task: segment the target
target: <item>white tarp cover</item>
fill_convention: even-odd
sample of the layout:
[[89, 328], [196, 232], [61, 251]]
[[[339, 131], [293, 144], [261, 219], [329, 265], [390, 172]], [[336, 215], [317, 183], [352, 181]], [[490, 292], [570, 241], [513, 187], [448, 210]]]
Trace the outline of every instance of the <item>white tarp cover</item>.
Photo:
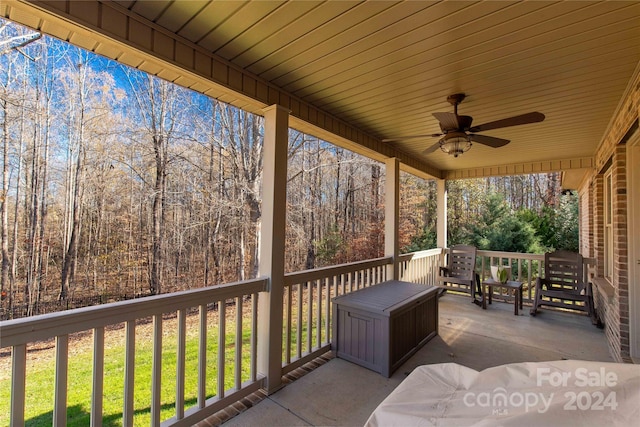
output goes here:
[[454, 363], [426, 365], [417, 368], [377, 407], [366, 423], [366, 427], [385, 426], [566, 426], [640, 426], [640, 365], [569, 360], [545, 362], [509, 364], [486, 369], [480, 372]]

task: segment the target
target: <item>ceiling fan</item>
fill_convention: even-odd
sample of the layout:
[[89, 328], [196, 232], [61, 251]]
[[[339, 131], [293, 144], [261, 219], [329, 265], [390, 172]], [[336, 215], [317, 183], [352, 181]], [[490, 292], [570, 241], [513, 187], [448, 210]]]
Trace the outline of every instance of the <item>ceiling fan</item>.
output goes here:
[[454, 108], [454, 113], [442, 112], [431, 113], [439, 122], [442, 133], [408, 136], [381, 140], [385, 142], [390, 142], [429, 137], [437, 137], [441, 139], [424, 151], [425, 155], [431, 153], [439, 148], [446, 153], [455, 157], [469, 150], [473, 141], [490, 147], [497, 148], [508, 144], [510, 140], [477, 134], [477, 132], [544, 121], [544, 114], [537, 112], [532, 112], [483, 124], [478, 126], [472, 126], [472, 116], [458, 115], [458, 106], [465, 98], [465, 93], [459, 93], [448, 96], [447, 100]]

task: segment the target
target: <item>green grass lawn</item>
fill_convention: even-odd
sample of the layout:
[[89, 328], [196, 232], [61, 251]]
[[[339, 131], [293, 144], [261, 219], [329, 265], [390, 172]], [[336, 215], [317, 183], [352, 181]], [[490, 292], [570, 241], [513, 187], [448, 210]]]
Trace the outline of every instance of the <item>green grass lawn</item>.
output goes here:
[[[52, 426], [55, 376], [54, 350], [52, 346], [44, 350], [30, 351], [27, 364], [25, 419], [27, 426]], [[67, 426], [87, 426], [90, 422], [93, 358], [93, 346], [92, 337], [86, 336], [80, 340], [72, 339], [70, 343], [67, 407]], [[124, 401], [124, 386], [125, 328], [105, 331], [103, 426], [121, 426]], [[150, 426], [151, 380], [153, 353], [150, 323], [136, 326], [134, 413], [134, 425]], [[162, 378], [161, 385], [161, 421], [175, 416], [175, 387], [177, 355], [177, 323], [175, 319], [168, 319], [163, 322]], [[186, 342], [185, 397], [186, 407], [196, 405], [198, 373], [198, 322], [188, 322]], [[217, 317], [210, 314], [208, 320], [206, 398], [215, 396], [217, 392], [217, 360], [219, 351]], [[228, 308], [224, 349], [225, 353], [225, 391], [234, 387], [235, 371], [235, 309]], [[10, 406], [11, 374], [10, 369], [0, 370], [0, 426], [8, 425], [10, 418]], [[303, 299], [302, 310], [302, 325], [297, 322], [297, 304], [292, 307], [291, 341], [293, 359], [297, 340], [297, 330], [301, 330], [302, 353], [306, 351], [308, 338], [307, 329], [308, 302]], [[243, 320], [241, 376], [243, 382], [250, 379], [250, 321]], [[316, 299], [312, 302], [313, 318], [311, 326], [313, 346], [320, 345], [316, 342], [317, 314]], [[327, 339], [324, 328], [326, 320], [323, 314], [321, 324], [323, 341]]]
[[[67, 422], [69, 426], [88, 426], [90, 421], [90, 400], [92, 384], [92, 345], [85, 339], [86, 344], [79, 346], [70, 343], [67, 412]], [[124, 379], [124, 329], [107, 332], [105, 336], [103, 426], [122, 426], [122, 418]], [[52, 411], [54, 399], [55, 360], [51, 357], [45, 357], [40, 360], [28, 362], [27, 368], [25, 418], [27, 426], [52, 426]], [[150, 424], [151, 380], [152, 364], [152, 340], [136, 329], [134, 412], [134, 425], [146, 426]], [[161, 420], [175, 416], [175, 392], [177, 336], [175, 322], [165, 321], [163, 325], [163, 344], [161, 394]], [[185, 399], [188, 407], [196, 404], [198, 372], [197, 362], [198, 348], [198, 329], [189, 330], [186, 342]], [[206, 393], [208, 399], [217, 393], [217, 361], [219, 345], [216, 328], [211, 328], [207, 341], [207, 378]], [[225, 390], [234, 387], [235, 351], [235, 323], [227, 321], [227, 335], [225, 341]], [[0, 372], [0, 426], [8, 425], [10, 410], [10, 372]], [[250, 378], [250, 330], [247, 324], [242, 333], [243, 349], [241, 369], [242, 382]], [[54, 352], [52, 348], [44, 351]]]

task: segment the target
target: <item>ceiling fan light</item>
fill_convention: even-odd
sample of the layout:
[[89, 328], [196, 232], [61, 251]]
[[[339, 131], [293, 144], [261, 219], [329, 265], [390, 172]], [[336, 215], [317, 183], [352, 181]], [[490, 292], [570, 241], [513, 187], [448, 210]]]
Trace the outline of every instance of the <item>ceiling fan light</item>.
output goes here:
[[471, 148], [472, 144], [469, 136], [465, 134], [453, 135], [455, 136], [446, 135], [439, 141], [441, 150], [446, 153], [455, 157], [457, 157], [461, 154], [467, 151]]

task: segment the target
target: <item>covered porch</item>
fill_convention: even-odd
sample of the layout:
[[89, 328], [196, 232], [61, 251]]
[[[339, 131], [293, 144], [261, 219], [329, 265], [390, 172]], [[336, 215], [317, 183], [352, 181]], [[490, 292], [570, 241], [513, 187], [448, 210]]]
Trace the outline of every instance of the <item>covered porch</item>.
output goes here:
[[217, 425], [223, 422], [230, 426], [263, 425], [281, 426], [298, 425], [363, 425], [373, 410], [415, 367], [425, 364], [446, 363], [453, 362], [478, 370], [509, 363], [546, 361], [568, 359], [613, 362], [608, 350], [603, 330], [593, 327], [587, 316], [551, 310], [546, 310], [535, 318], [528, 315], [528, 307], [516, 318], [510, 304], [496, 302], [485, 311], [470, 303], [467, 296], [449, 293], [440, 298], [439, 335], [429, 342], [389, 378], [349, 362], [336, 358], [329, 352], [285, 376], [286, 387], [271, 395], [257, 393], [199, 423], [200, 427]]
[[[87, 332], [93, 336], [90, 417], [92, 426], [103, 423], [106, 330], [114, 325], [124, 325], [122, 424], [133, 425], [136, 412], [147, 411], [152, 425], [217, 424], [229, 417], [213, 415], [259, 394], [270, 396], [232, 420], [230, 424], [333, 425], [362, 424], [378, 403], [417, 365], [452, 361], [477, 369], [513, 362], [569, 358], [604, 361], [629, 361], [639, 354], [638, 227], [640, 193], [635, 165], [639, 165], [638, 108], [638, 19], [640, 8], [636, 2], [597, 3], [585, 2], [464, 2], [346, 3], [335, 9], [312, 2], [251, 2], [244, 11], [228, 2], [223, 13], [204, 2], [39, 2], [23, 0], [0, 4], [3, 16], [264, 117], [264, 158], [260, 268], [257, 279], [3, 323], [2, 349], [11, 349], [11, 426], [24, 424], [28, 347], [39, 340], [55, 340], [56, 379], [52, 413], [53, 425], [67, 425], [72, 333]], [[510, 304], [495, 303], [486, 311], [471, 303], [467, 297], [447, 294], [441, 300], [439, 334], [388, 379], [342, 360], [331, 359], [292, 384], [289, 379], [331, 350], [331, 297], [395, 278], [433, 286], [447, 243], [447, 180], [563, 171], [566, 188], [578, 189], [581, 197], [581, 253], [596, 260], [596, 301], [606, 319], [606, 331], [595, 328], [587, 317], [548, 310], [532, 319], [526, 309], [516, 318]], [[288, 129], [292, 127], [386, 163], [384, 258], [288, 274], [284, 274]], [[471, 94], [468, 106], [479, 123], [540, 109], [548, 118], [538, 127], [519, 127], [493, 135], [513, 139], [511, 146], [497, 152], [477, 144], [457, 159], [441, 150], [427, 156], [423, 140], [388, 144], [385, 139], [437, 131], [438, 125], [430, 113], [445, 109], [446, 96], [460, 91]], [[401, 254], [398, 242], [399, 170], [438, 181], [438, 250], [420, 254]], [[151, 323], [152, 376], [144, 386], [152, 392], [140, 409], [135, 402], [136, 329], [141, 322]], [[197, 362], [187, 362], [187, 318], [196, 312]], [[163, 339], [176, 344], [173, 373], [163, 373]], [[538, 254], [504, 254], [509, 259], [529, 265], [541, 262]], [[208, 352], [207, 342], [230, 334], [237, 339], [221, 342], [227, 351]], [[527, 267], [516, 274], [528, 284], [529, 300], [536, 269]], [[196, 389], [187, 389], [185, 377], [197, 375]], [[173, 396], [167, 399], [161, 388], [171, 383]], [[167, 329], [175, 329], [177, 335], [165, 338]], [[485, 53], [463, 56], [476, 48]], [[176, 328], [162, 327], [171, 318]], [[263, 45], [266, 32], [273, 36]]]
[[[54, 425], [67, 425], [68, 406], [81, 406], [93, 425], [102, 425], [104, 416], [120, 418], [125, 425], [136, 425], [139, 416], [150, 417], [152, 425], [218, 424], [247, 407], [262, 402], [234, 422], [250, 425], [256, 419], [275, 419], [258, 425], [281, 424], [339, 425], [364, 422], [369, 412], [417, 366], [451, 361], [478, 370], [507, 363], [566, 359], [612, 361], [603, 330], [595, 327], [587, 315], [544, 309], [535, 317], [529, 316], [527, 307], [514, 317], [511, 295], [494, 294], [494, 303], [485, 310], [472, 303], [469, 294], [454, 287], [439, 299], [438, 334], [388, 378], [343, 360], [330, 360], [335, 340], [332, 331], [332, 298], [368, 288], [394, 277], [428, 286], [437, 284], [437, 274], [445, 253], [440, 249], [401, 255], [397, 264], [389, 257], [287, 274], [279, 299], [268, 298], [267, 280], [261, 279], [175, 293], [3, 322], [2, 347], [11, 350], [11, 425], [22, 425], [34, 416], [27, 411], [34, 396], [28, 388], [28, 374], [39, 361], [33, 347], [43, 340], [52, 351], [56, 375], [51, 417]], [[480, 251], [478, 273], [487, 278], [490, 259], [510, 262], [514, 276], [527, 285], [523, 300], [530, 304], [534, 279], [544, 267], [540, 255]], [[92, 354], [93, 367], [82, 375], [73, 369], [81, 352]], [[151, 377], [147, 383], [136, 377], [142, 357], [151, 357]], [[78, 404], [71, 397], [72, 390], [90, 385], [91, 402]], [[123, 399], [122, 413], [106, 413], [106, 399]], [[106, 377], [121, 379], [124, 394], [114, 396]], [[260, 334], [270, 322], [279, 321], [263, 338]], [[266, 353], [269, 344], [278, 349], [272, 360]], [[114, 342], [124, 342], [114, 359]], [[275, 307], [270, 311], [261, 310], [266, 301]], [[150, 389], [149, 401], [139, 398]], [[270, 378], [264, 374], [270, 366], [274, 372]], [[308, 375], [303, 375], [319, 365], [323, 365]], [[81, 345], [78, 336], [86, 336]]]

